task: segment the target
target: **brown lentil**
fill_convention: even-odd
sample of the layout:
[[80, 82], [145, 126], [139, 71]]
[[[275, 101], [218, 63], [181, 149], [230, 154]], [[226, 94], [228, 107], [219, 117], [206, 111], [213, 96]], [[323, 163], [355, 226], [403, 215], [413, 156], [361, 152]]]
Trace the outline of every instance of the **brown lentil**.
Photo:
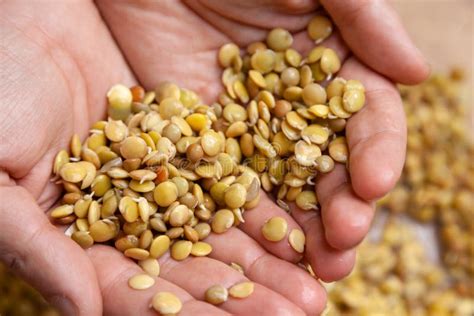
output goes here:
[[139, 248], [129, 248], [124, 251], [124, 255], [130, 258], [138, 260], [143, 260], [147, 259], [150, 255], [150, 254], [147, 250]]
[[228, 290], [224, 287], [221, 285], [214, 285], [207, 289], [205, 293], [205, 300], [210, 303], [214, 305], [218, 305], [224, 303], [228, 298]]
[[83, 231], [75, 231], [71, 236], [72, 240], [73, 240], [83, 248], [86, 249], [90, 247], [94, 244], [94, 239], [90, 236], [89, 232]]

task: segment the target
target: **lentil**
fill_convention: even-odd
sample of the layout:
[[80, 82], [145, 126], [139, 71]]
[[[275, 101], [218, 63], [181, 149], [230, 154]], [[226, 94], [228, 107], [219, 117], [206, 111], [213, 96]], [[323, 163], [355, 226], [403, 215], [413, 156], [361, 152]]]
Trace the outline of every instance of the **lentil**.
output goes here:
[[229, 289], [229, 295], [234, 298], [245, 298], [249, 296], [253, 293], [254, 289], [254, 283], [252, 282], [246, 281], [237, 284], [233, 286]]
[[167, 181], [160, 183], [154, 190], [154, 198], [156, 203], [160, 206], [165, 207], [171, 205], [177, 199], [178, 195], [178, 189], [175, 183], [171, 181]]
[[117, 233], [117, 228], [113, 222], [109, 220], [105, 219], [97, 221], [90, 225], [89, 229], [90, 235], [96, 243], [97, 242], [104, 242], [110, 240], [116, 236], [118, 232]]
[[163, 254], [167, 252], [170, 246], [170, 239], [168, 236], [164, 235], [160, 235], [155, 238], [152, 242], [150, 246], [150, 257], [155, 258], [160, 258]]
[[315, 16], [309, 23], [307, 28], [308, 34], [311, 39], [315, 41], [316, 45], [323, 41], [328, 37], [329, 37], [332, 32], [333, 28], [331, 20], [325, 16], [319, 15], [320, 16]]
[[228, 43], [230, 44], [226, 44], [221, 47], [218, 54], [218, 58], [219, 62], [222, 67], [228, 67], [230, 66], [233, 59], [240, 54], [240, 51], [238, 46], [232, 43]]
[[222, 233], [226, 232], [234, 223], [234, 215], [231, 210], [226, 209], [222, 209], [218, 211], [217, 211], [211, 223], [212, 231], [219, 234]]
[[160, 267], [159, 263], [156, 259], [150, 258], [146, 259], [145, 259], [138, 262], [139, 266], [149, 275], [151, 276], [158, 277], [160, 273]]
[[272, 49], [276, 51], [284, 51], [289, 48], [291, 46], [293, 42], [293, 37], [288, 31], [281, 28], [275, 28], [268, 33], [266, 41], [268, 46]]
[[155, 284], [155, 279], [150, 276], [146, 274], [138, 274], [133, 276], [128, 280], [128, 284], [132, 289], [137, 290], [143, 290], [147, 289], [151, 287]]
[[71, 235], [71, 239], [73, 240], [83, 248], [86, 249], [92, 246], [94, 242], [93, 238], [90, 236], [89, 232], [83, 231], [76, 231]]
[[228, 290], [224, 287], [221, 285], [214, 285], [207, 289], [205, 293], [205, 300], [210, 303], [214, 305], [218, 305], [224, 303], [228, 298]]
[[228, 265], [232, 268], [242, 274], [244, 274], [244, 269], [239, 264], [232, 262]]
[[304, 252], [305, 242], [305, 235], [301, 230], [297, 229], [292, 229], [289, 235], [288, 239], [291, 246], [295, 251], [299, 253], [303, 253]]
[[183, 240], [177, 240], [171, 247], [171, 257], [176, 260], [179, 261], [186, 259], [191, 253], [193, 245], [193, 243], [189, 241]]
[[212, 246], [209, 244], [205, 242], [197, 241], [199, 242], [195, 242], [192, 246], [191, 253], [193, 256], [205, 256], [209, 255], [212, 251]]
[[178, 314], [182, 308], [182, 304], [178, 297], [172, 293], [168, 292], [159, 292], [152, 298], [152, 306], [154, 310], [162, 315], [171, 315]]
[[112, 119], [119, 120], [125, 120], [131, 112], [131, 106], [133, 99], [132, 93], [129, 88], [121, 84], [117, 84], [110, 88], [110, 89], [107, 93], [107, 97], [109, 105], [109, 115]]
[[325, 104], [327, 99], [327, 95], [325, 89], [320, 85], [316, 83], [312, 83], [305, 86], [302, 92], [302, 97], [304, 101], [307, 106], [311, 106], [317, 104]]
[[316, 195], [314, 191], [303, 191], [297, 195], [296, 200], [296, 205], [301, 209], [306, 211], [308, 210], [317, 209], [317, 200]]
[[59, 173], [62, 179], [68, 182], [73, 183], [77, 183], [82, 181], [86, 176], [87, 172], [84, 166], [80, 164], [76, 163], [66, 163], [60, 168]]
[[147, 250], [139, 248], [129, 248], [124, 251], [124, 255], [130, 258], [138, 260], [144, 260], [148, 258], [150, 254]]
[[265, 74], [273, 70], [274, 66], [275, 66], [276, 56], [275, 52], [267, 49], [268, 50], [259, 50], [255, 52], [252, 56], [250, 61], [251, 63], [252, 68], [263, 74]]
[[238, 183], [235, 183], [230, 186], [225, 192], [225, 196], [224, 197], [225, 203], [229, 208], [233, 209], [238, 208], [243, 206], [246, 201], [246, 194], [247, 194], [246, 190], [244, 186]]
[[270, 241], [275, 242], [282, 240], [286, 235], [288, 227], [287, 223], [285, 219], [281, 217], [273, 217], [268, 220], [265, 223], [262, 227], [262, 233], [265, 238], [266, 239]]
[[[329, 48], [325, 48], [323, 52], [321, 57], [320, 64], [321, 70], [329, 76], [331, 76], [335, 73], [339, 71], [341, 67], [341, 63], [335, 51]], [[363, 102], [361, 102], [362, 104], [359, 109], [363, 106]]]

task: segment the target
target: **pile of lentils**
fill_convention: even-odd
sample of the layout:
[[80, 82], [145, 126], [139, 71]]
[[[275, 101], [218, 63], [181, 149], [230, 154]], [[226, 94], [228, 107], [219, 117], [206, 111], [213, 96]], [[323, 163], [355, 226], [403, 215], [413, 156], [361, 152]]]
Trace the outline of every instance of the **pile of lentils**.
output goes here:
[[474, 314], [474, 300], [461, 294], [450, 281], [449, 275], [445, 269], [435, 263], [431, 263], [425, 252], [423, 241], [417, 238], [412, 226], [393, 216], [384, 226], [380, 240], [374, 241], [366, 241], [359, 246], [356, 266], [350, 276], [341, 281], [328, 285], [328, 304], [324, 316], [360, 315], [375, 316], [383, 315], [414, 316], [442, 315], [451, 316], [469, 316]]
[[[244, 213], [258, 207], [261, 187], [272, 195], [279, 206], [289, 211], [288, 202], [295, 202], [298, 207], [307, 211], [319, 209], [314, 186], [316, 175], [330, 172], [336, 163], [346, 164], [349, 155], [344, 132], [347, 120], [364, 106], [365, 94], [362, 82], [335, 77], [342, 64], [334, 50], [318, 45], [304, 57], [292, 47], [293, 37], [287, 30], [276, 28], [269, 32], [265, 41], [249, 44], [243, 57], [237, 45], [230, 43], [220, 47], [217, 60], [223, 68], [222, 80], [225, 90], [212, 105], [204, 104], [196, 93], [169, 82], [163, 82], [153, 91], [145, 91], [142, 86], [127, 87], [118, 83], [107, 92], [109, 119], [94, 123], [88, 136], [83, 142], [77, 134], [72, 137], [69, 151], [61, 150], [55, 158], [53, 171], [65, 191], [61, 205], [50, 213], [56, 223], [70, 225], [66, 233], [84, 249], [96, 243], [112, 244], [126, 256], [137, 261], [145, 273], [131, 278], [128, 284], [134, 289], [150, 288], [159, 272], [158, 258], [168, 251], [174, 260], [183, 260], [190, 256], [205, 256], [212, 252], [212, 246], [204, 241], [210, 233], [221, 234], [244, 221]], [[282, 217], [269, 218], [262, 228], [262, 235], [273, 243], [287, 239], [287, 223]], [[162, 292], [153, 297], [152, 307], [161, 314], [177, 314], [181, 308], [180, 300], [172, 293]], [[308, 26], [308, 34], [317, 44], [332, 34], [332, 23], [327, 17], [314, 17]], [[305, 236], [301, 230], [293, 230], [288, 236], [288, 242], [296, 252], [304, 252]], [[219, 304], [227, 300], [227, 290], [217, 285], [205, 294], [210, 303]], [[241, 299], [253, 293], [253, 284], [236, 284], [228, 292], [231, 297]]]
[[460, 295], [474, 297], [474, 244], [473, 240], [474, 232], [474, 165], [472, 161], [474, 154], [474, 140], [472, 136], [473, 126], [468, 126], [467, 111], [461, 88], [464, 75], [460, 69], [453, 69], [449, 75], [436, 74], [426, 82], [416, 87], [401, 87], [400, 90], [404, 101], [408, 125], [408, 144], [406, 164], [399, 185], [379, 203], [394, 214], [405, 214], [422, 223], [431, 223], [436, 226], [440, 248], [441, 258], [448, 270]]

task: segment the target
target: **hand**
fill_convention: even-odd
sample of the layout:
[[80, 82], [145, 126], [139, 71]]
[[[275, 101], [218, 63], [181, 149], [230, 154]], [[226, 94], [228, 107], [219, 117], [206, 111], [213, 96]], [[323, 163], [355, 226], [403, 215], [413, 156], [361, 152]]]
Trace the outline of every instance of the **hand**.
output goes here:
[[[348, 59], [340, 76], [362, 79], [367, 88], [368, 106], [352, 119], [348, 127], [349, 144], [352, 148], [351, 176], [353, 189], [347, 182], [343, 167], [323, 178], [318, 186], [318, 194], [323, 206], [322, 218], [312, 214], [294, 211], [296, 222], [266, 199], [258, 209], [245, 214], [246, 224], [223, 235], [207, 238], [214, 248], [211, 258], [196, 258], [180, 263], [165, 258], [161, 259], [162, 273], [155, 286], [146, 292], [133, 291], [126, 286], [127, 278], [140, 270], [137, 266], [110, 247], [96, 246], [85, 252], [50, 224], [44, 212], [54, 204], [60, 193], [57, 187], [49, 182], [52, 160], [58, 149], [66, 147], [73, 131], [85, 136], [91, 124], [105, 115], [104, 95], [110, 85], [119, 81], [131, 85], [136, 81], [133, 74], [150, 89], [160, 80], [171, 80], [204, 94], [208, 101], [221, 90], [215, 56], [219, 46], [231, 39], [241, 45], [264, 37], [264, 30], [235, 22], [226, 12], [234, 12], [240, 18], [253, 18], [250, 14], [218, 8], [218, 1], [205, 4], [216, 10], [203, 10], [202, 3], [190, 0], [187, 4], [168, 2], [131, 4], [114, 2], [99, 2], [98, 6], [122, 51], [120, 51], [94, 6], [90, 3], [26, 5], [20, 2], [1, 4], [2, 45], [0, 59], [2, 74], [0, 93], [2, 117], [8, 118], [0, 122], [0, 224], [0, 258], [33, 283], [51, 301], [68, 314], [99, 315], [104, 307], [105, 314], [124, 314], [149, 313], [148, 305], [153, 293], [160, 290], [172, 291], [184, 301], [183, 314], [215, 314], [257, 312], [259, 307], [267, 313], [314, 314], [322, 310], [325, 298], [320, 285], [300, 269], [280, 258], [296, 262], [300, 257], [287, 246], [267, 242], [260, 237], [260, 227], [267, 218], [278, 213], [288, 218], [290, 228], [301, 226], [307, 231], [307, 256], [318, 276], [326, 281], [343, 277], [352, 268], [354, 253], [349, 248], [358, 243], [365, 234], [372, 217], [370, 205], [366, 202], [385, 193], [397, 178], [401, 168], [404, 145], [404, 121], [399, 99], [390, 83], [361, 65], [354, 59]], [[244, 278], [225, 264], [233, 261], [243, 265], [247, 276], [258, 284], [255, 293], [246, 300], [225, 302], [221, 310], [200, 301], [206, 288], [216, 283], [229, 285]], [[287, 7], [284, 1], [273, 7], [267, 15], [258, 14], [259, 5], [249, 1], [254, 7], [245, 9], [265, 27], [282, 26], [296, 32], [305, 26], [314, 8], [310, 3]], [[342, 57], [347, 56], [347, 50], [336, 36], [326, 44], [337, 49]], [[414, 67], [405, 67], [408, 81], [413, 80]], [[307, 48], [303, 34], [299, 34], [297, 44]], [[387, 71], [374, 65], [370, 65], [380, 71]], [[231, 240], [240, 240], [239, 244], [232, 244]], [[292, 12], [298, 15], [274, 12]]]

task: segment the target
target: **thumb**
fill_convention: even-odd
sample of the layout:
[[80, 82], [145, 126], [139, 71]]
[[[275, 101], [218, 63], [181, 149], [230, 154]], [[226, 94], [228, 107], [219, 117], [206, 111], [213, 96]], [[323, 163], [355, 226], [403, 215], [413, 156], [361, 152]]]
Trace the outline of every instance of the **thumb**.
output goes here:
[[52, 225], [29, 192], [20, 186], [0, 186], [0, 260], [5, 262], [14, 271], [39, 290], [50, 303], [60, 310], [62, 315], [102, 315], [101, 295], [94, 269], [91, 262], [81, 248]]

